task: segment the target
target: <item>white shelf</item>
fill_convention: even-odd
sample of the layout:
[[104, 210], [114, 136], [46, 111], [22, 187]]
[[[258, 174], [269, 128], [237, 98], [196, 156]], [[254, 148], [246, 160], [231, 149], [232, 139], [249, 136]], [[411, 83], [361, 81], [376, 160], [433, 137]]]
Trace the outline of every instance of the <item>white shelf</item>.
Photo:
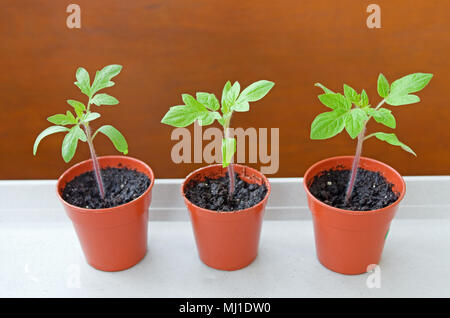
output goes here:
[[325, 269], [316, 259], [312, 224], [300, 178], [271, 179], [272, 191], [262, 232], [258, 258], [247, 268], [233, 272], [223, 272], [209, 268], [198, 259], [193, 235], [187, 212], [181, 199], [179, 179], [157, 180], [153, 192], [153, 201], [150, 210], [148, 253], [142, 262], [127, 271], [111, 273], [95, 270], [86, 263], [73, 227], [55, 194], [55, 181], [0, 181], [0, 297], [450, 297], [450, 176], [432, 177], [406, 177], [407, 194], [392, 225], [380, 265], [381, 271], [381, 288], [367, 288], [366, 281], [370, 274], [351, 276], [341, 275]]

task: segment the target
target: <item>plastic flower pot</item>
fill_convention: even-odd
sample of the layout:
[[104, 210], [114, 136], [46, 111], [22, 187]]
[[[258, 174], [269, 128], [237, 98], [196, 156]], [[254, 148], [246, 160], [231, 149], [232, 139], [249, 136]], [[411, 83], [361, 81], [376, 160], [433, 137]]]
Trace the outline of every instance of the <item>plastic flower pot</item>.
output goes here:
[[368, 170], [380, 172], [393, 186], [393, 191], [399, 193], [399, 198], [392, 204], [384, 208], [370, 211], [354, 211], [335, 208], [324, 203], [314, 197], [310, 192], [308, 188], [314, 177], [321, 172], [332, 168], [343, 169], [351, 169], [354, 156], [340, 156], [323, 160], [310, 167], [305, 173], [303, 183], [307, 196], [308, 202], [313, 218], [317, 256], [319, 260], [324, 266], [333, 271], [344, 274], [361, 274], [370, 270], [369, 265], [379, 263], [386, 238], [389, 230], [390, 224], [406, 191], [405, 183], [401, 175], [391, 167], [377, 160], [361, 157], [360, 167]]
[[188, 200], [185, 195], [186, 187], [191, 180], [200, 181], [204, 181], [206, 177], [215, 179], [225, 176], [228, 169], [219, 164], [201, 168], [188, 175], [182, 185], [181, 191], [186, 205], [189, 211], [194, 234], [200, 259], [207, 265], [215, 269], [231, 271], [243, 268], [251, 264], [256, 257], [258, 252], [259, 240], [265, 208], [271, 189], [268, 179], [263, 174], [256, 170], [242, 165], [234, 164], [233, 169], [239, 176], [243, 180], [249, 183], [265, 184], [267, 188], [267, 192], [263, 200], [256, 205], [247, 209], [229, 212], [221, 212], [204, 209], [195, 205]]
[[150, 185], [142, 195], [130, 202], [116, 207], [100, 209], [85, 209], [67, 203], [62, 197], [62, 191], [67, 183], [77, 176], [93, 169], [91, 159], [79, 163], [66, 170], [57, 181], [57, 194], [74, 226], [87, 261], [94, 268], [105, 271], [119, 271], [132, 267], [146, 256], [147, 246], [148, 211], [151, 200], [151, 191], [154, 184], [154, 174], [150, 167], [142, 161], [127, 156], [104, 156], [98, 158], [100, 168], [113, 167], [125, 167], [136, 170], [147, 175], [151, 181]]

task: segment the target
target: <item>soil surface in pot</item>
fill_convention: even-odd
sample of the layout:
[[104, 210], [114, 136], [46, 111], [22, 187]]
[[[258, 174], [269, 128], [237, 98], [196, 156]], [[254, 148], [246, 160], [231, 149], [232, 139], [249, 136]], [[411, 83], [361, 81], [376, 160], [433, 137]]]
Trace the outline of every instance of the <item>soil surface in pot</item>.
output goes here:
[[206, 178], [204, 181], [200, 182], [192, 180], [187, 184], [185, 194], [187, 199], [199, 207], [209, 210], [227, 212], [241, 210], [254, 206], [263, 200], [267, 192], [267, 188], [264, 184], [260, 185], [256, 184], [248, 183], [240, 178], [238, 174], [235, 174], [235, 190], [233, 196], [230, 201], [229, 194], [229, 179], [228, 172], [225, 176], [217, 179]]
[[356, 211], [368, 211], [383, 208], [393, 203], [398, 199], [399, 195], [392, 190], [393, 184], [389, 183], [379, 172], [371, 171], [360, 168], [359, 167], [353, 192], [348, 204], [344, 202], [346, 192], [350, 176], [350, 170], [340, 169], [331, 169], [320, 173], [313, 178], [309, 185], [310, 192], [319, 200], [327, 204], [337, 208]]
[[101, 198], [99, 193], [95, 176], [93, 171], [86, 172], [76, 177], [72, 180], [68, 182], [62, 192], [62, 196], [65, 201], [73, 205], [84, 208], [92, 209], [109, 208], [121, 205], [131, 201], [137, 198], [144, 193], [151, 183], [150, 179], [144, 174], [135, 170], [124, 167], [120, 168], [106, 167], [108, 168], [101, 169], [101, 173], [104, 185], [105, 193], [105, 199]]

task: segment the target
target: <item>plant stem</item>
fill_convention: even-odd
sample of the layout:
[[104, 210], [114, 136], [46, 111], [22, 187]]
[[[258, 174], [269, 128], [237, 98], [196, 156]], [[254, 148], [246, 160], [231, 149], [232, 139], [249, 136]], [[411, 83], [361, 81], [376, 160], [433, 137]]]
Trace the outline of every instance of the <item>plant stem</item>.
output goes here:
[[97, 157], [95, 151], [91, 134], [90, 128], [88, 123], [85, 123], [84, 126], [89, 147], [93, 164], [93, 168], [97, 183], [97, 184], [101, 198], [104, 199], [105, 195], [104, 187], [101, 175], [101, 172]]
[[[228, 169], [229, 181], [229, 199], [231, 200], [233, 197], [234, 192], [235, 188], [235, 176], [233, 166], [233, 157], [232, 159], [231, 157], [230, 162], [227, 168]], [[225, 138], [230, 138], [229, 125], [231, 119], [231, 115], [229, 119], [226, 123], [224, 127], [225, 134]]]
[[358, 136], [356, 151], [353, 162], [352, 167], [351, 174], [346, 193], [345, 199], [345, 203], [348, 203], [353, 191], [355, 181], [359, 165], [362, 149], [366, 127], [366, 125], [365, 124], [362, 130]]
[[[363, 143], [366, 138], [365, 139], [365, 135], [366, 127], [368, 122], [371, 118], [373, 116], [370, 116], [365, 122], [363, 128], [358, 136], [358, 138], [356, 150], [352, 166], [352, 169], [347, 189], [345, 199], [345, 203], [348, 203], [351, 196], [353, 192], [354, 186], [356, 179], [358, 169], [362, 150]], [[375, 110], [377, 110], [385, 103], [385, 99], [383, 99], [375, 108]], [[371, 138], [372, 135], [367, 136]]]

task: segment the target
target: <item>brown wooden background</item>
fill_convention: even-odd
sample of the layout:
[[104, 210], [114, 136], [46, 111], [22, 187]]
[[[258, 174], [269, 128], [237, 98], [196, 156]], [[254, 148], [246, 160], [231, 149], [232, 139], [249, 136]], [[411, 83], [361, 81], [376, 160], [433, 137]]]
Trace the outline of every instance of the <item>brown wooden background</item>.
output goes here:
[[[277, 84], [265, 99], [251, 106], [251, 112], [237, 114], [233, 121], [233, 127], [280, 127], [280, 177], [301, 176], [312, 163], [329, 156], [353, 153], [355, 144], [345, 134], [327, 141], [309, 141], [310, 124], [316, 114], [326, 110], [315, 97], [321, 91], [312, 84], [319, 81], [336, 90], [341, 88], [344, 82], [358, 89], [366, 88], [373, 102], [377, 101], [376, 80], [379, 72], [383, 72], [390, 81], [412, 72], [433, 72], [435, 76], [429, 86], [420, 94], [422, 103], [394, 108], [398, 124], [396, 134], [419, 154], [417, 158], [374, 139], [365, 143], [364, 155], [382, 160], [406, 175], [450, 174], [450, 108], [449, 104], [450, 68], [450, 0], [379, 0], [375, 1], [335, 0], [300, 1], [296, 0], [242, 0], [214, 1], [210, 0], [100, 1], [2, 0], [0, 15], [0, 124], [0, 179], [57, 178], [69, 165], [64, 163], [59, 152], [63, 135], [50, 137], [42, 142], [37, 157], [32, 157], [32, 145], [37, 134], [48, 126], [45, 117], [69, 109], [64, 100], [83, 98], [74, 83], [77, 66], [84, 66], [91, 73], [107, 64], [116, 63], [124, 65], [124, 69], [108, 92], [120, 100], [121, 105], [101, 108], [102, 116], [96, 124], [110, 123], [120, 129], [129, 141], [130, 155], [148, 161], [159, 178], [183, 177], [191, 170], [202, 165], [173, 164], [169, 157], [173, 143], [170, 139], [171, 128], [159, 123], [169, 106], [181, 104], [180, 94], [208, 90], [219, 95], [226, 80], [239, 80], [244, 87], [256, 80], [269, 79]], [[382, 7], [382, 29], [366, 28], [366, 7], [373, 1]], [[81, 6], [82, 29], [66, 28], [66, 6], [74, 2]], [[112, 144], [101, 136], [96, 142], [97, 152], [101, 154], [115, 154]], [[89, 158], [87, 145], [83, 143], [71, 164]], [[378, 129], [372, 122], [368, 130]]]

